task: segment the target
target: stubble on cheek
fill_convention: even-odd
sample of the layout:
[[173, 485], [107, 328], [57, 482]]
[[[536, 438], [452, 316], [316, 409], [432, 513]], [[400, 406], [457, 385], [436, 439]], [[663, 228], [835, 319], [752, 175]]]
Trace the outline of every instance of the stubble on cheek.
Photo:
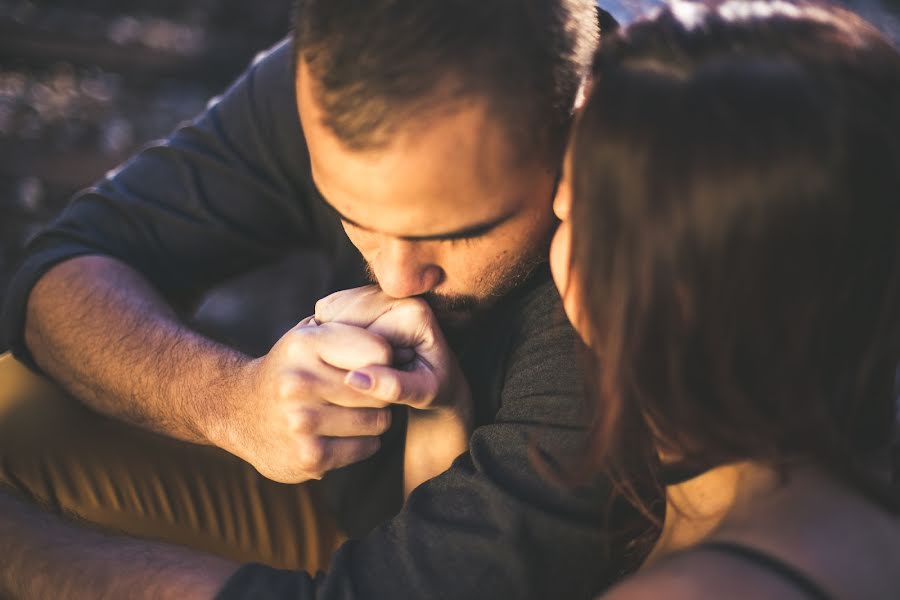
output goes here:
[[435, 291], [424, 296], [440, 320], [452, 318], [457, 322], [467, 321], [488, 310], [499, 300], [524, 283], [535, 270], [547, 261], [547, 250], [543, 245], [538, 248], [533, 248], [523, 254], [512, 257], [508, 250], [502, 252], [488, 263], [492, 266], [480, 274], [472, 286], [472, 292], [468, 294], [443, 294]]

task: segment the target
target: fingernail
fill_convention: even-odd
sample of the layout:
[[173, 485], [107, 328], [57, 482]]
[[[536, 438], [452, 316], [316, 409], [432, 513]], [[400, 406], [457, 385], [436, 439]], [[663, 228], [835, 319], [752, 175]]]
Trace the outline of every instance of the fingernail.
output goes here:
[[372, 378], [366, 373], [357, 371], [353, 371], [348, 374], [344, 382], [351, 387], [365, 391], [372, 388]]

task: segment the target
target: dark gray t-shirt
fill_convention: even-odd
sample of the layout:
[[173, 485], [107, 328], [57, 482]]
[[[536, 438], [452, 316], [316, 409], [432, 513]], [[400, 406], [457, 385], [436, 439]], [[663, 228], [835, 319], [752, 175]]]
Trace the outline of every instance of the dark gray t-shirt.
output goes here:
[[[560, 301], [545, 266], [452, 344], [467, 376], [476, 405], [476, 427], [468, 449], [448, 471], [416, 489], [403, 506], [401, 495], [403, 419], [388, 433], [380, 452], [373, 458], [327, 475], [328, 499], [351, 538], [335, 555], [328, 574], [284, 573], [259, 565], [244, 566], [228, 583], [221, 597], [360, 598], [457, 598], [467, 600], [509, 598], [588, 598], [622, 573], [621, 554], [605, 554], [628, 535], [611, 536], [603, 520], [611, 492], [604, 479], [574, 488], [550, 481], [535, 465], [536, 458], [557, 472], [583, 453], [587, 420], [575, 351], [576, 338], [561, 310]], [[139, 270], [176, 306], [186, 306], [213, 284], [303, 247], [326, 251], [339, 271], [362, 277], [362, 259], [344, 234], [339, 219], [315, 190], [296, 107], [290, 44], [285, 42], [260, 59], [197, 119], [180, 127], [167, 140], [152, 144], [93, 188], [78, 195], [55, 222], [31, 242], [26, 260], [12, 282], [3, 314], [4, 332], [17, 357], [34, 366], [22, 339], [27, 296], [38, 278], [59, 261], [87, 254], [112, 255]]]

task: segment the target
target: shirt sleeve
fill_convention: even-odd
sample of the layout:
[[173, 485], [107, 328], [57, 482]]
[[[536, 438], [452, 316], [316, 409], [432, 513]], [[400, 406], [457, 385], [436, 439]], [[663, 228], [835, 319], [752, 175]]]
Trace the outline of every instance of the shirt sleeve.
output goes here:
[[537, 465], [543, 463], [549, 473], [561, 474], [560, 465], [572, 465], [574, 457], [583, 456], [586, 430], [581, 379], [573, 355], [576, 340], [556, 301], [527, 312], [522, 331], [510, 357], [502, 393], [502, 405], [493, 423], [475, 429], [468, 452], [459, 457], [448, 471], [415, 489], [398, 515], [363, 538], [345, 543], [334, 556], [329, 573], [313, 577], [305, 573], [278, 571], [262, 565], [246, 565], [240, 569], [221, 591], [220, 599], [267, 597], [328, 600], [441, 598], [465, 600], [588, 598], [604, 589], [621, 572], [608, 553], [618, 545], [604, 519], [611, 495], [607, 480], [597, 479], [578, 487], [555, 481]]
[[16, 356], [34, 366], [22, 340], [27, 299], [33, 286], [53, 265], [84, 254], [113, 256], [138, 270], [178, 308], [197, 298], [198, 294], [227, 277], [278, 258], [289, 248], [327, 246], [339, 223], [325, 209], [309, 177], [309, 162], [296, 106], [291, 42], [284, 41], [260, 57], [222, 96], [211, 100], [205, 113], [177, 128], [169, 138], [152, 144], [93, 187], [76, 196], [53, 223], [35, 237], [26, 248], [25, 259], [12, 279], [2, 317], [3, 337]]

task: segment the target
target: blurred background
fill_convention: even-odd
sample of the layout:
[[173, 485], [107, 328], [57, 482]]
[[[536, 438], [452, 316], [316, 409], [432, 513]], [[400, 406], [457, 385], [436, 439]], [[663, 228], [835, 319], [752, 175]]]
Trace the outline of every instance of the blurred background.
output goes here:
[[[0, 0], [0, 303], [25, 242], [63, 207], [74, 192], [97, 180], [147, 142], [167, 135], [178, 123], [197, 114], [241, 72], [257, 53], [286, 36], [289, 29], [291, 0]], [[226, 319], [241, 308], [241, 294], [221, 293], [205, 309], [209, 320]]]
[[[877, 25], [896, 41], [900, 40], [900, 0], [817, 0], [844, 6], [858, 13], [869, 21]], [[598, 5], [608, 11], [619, 23], [626, 24], [632, 21], [648, 11], [667, 2], [675, 2], [679, 0], [598, 0]]]
[[[56, 214], [75, 191], [92, 183], [147, 142], [166, 135], [180, 122], [195, 115], [250, 63], [255, 54], [288, 34], [291, 0], [0, 0], [0, 304], [24, 243]], [[337, 283], [325, 280], [328, 271], [320, 261], [294, 256], [260, 274], [252, 274], [214, 292], [201, 307], [198, 323], [209, 333], [259, 355], [301, 314], [300, 308]], [[900, 0], [848, 0], [844, 3], [881, 27], [896, 40], [900, 39]], [[644, 11], [662, 3], [658, 0], [601, 0], [599, 4], [625, 24]], [[259, 297], [259, 288], [268, 290], [267, 297]]]

